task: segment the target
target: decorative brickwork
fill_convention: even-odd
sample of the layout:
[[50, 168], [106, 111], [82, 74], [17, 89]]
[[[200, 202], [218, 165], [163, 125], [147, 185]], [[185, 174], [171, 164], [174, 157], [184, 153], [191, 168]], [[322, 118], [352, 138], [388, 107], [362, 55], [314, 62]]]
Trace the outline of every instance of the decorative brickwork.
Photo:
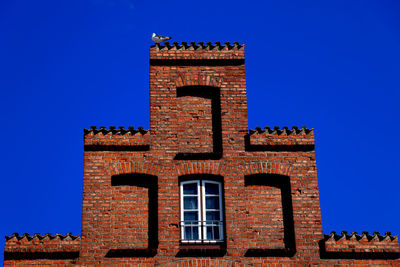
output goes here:
[[115, 162], [111, 164], [109, 168], [111, 177], [112, 176], [126, 174], [140, 174], [157, 175], [160, 169], [159, 165], [155, 163], [139, 162], [131, 161], [133, 162]]
[[244, 175], [259, 174], [277, 174], [281, 175], [290, 176], [291, 169], [291, 165], [279, 162], [256, 162], [258, 163], [253, 163], [245, 164], [244, 167]]
[[189, 162], [185, 163], [179, 163], [175, 165], [176, 171], [179, 177], [180, 176], [189, 175], [202, 174], [206, 174], [219, 175], [224, 176], [224, 175], [226, 171], [226, 167], [219, 163], [215, 162]]
[[392, 236], [390, 232], [386, 232], [384, 236], [382, 236], [376, 231], [372, 236], [367, 232], [363, 232], [360, 236], [356, 232], [352, 232], [352, 234], [347, 234], [347, 232], [343, 231], [340, 236], [333, 232], [329, 235], [324, 235], [324, 252], [333, 255], [336, 253], [346, 255], [357, 254], [361, 258], [369, 257], [376, 257], [380, 255], [384, 258], [394, 257], [395, 259], [398, 255], [399, 250], [398, 237], [396, 236]]
[[86, 151], [95, 150], [129, 150], [133, 151], [138, 150], [148, 150], [150, 143], [150, 133], [144, 130], [140, 127], [136, 131], [132, 126], [127, 129], [123, 127], [115, 128], [117, 127], [112, 126], [108, 129], [105, 127], [101, 127], [98, 129], [94, 125], [89, 129], [84, 130], [85, 137], [84, 142], [85, 140], [84, 146]]
[[32, 264], [41, 265], [49, 264], [52, 265], [58, 264], [67, 265], [75, 265], [79, 256], [79, 252], [81, 240], [79, 236], [75, 236], [69, 233], [65, 235], [56, 234], [56, 235], [47, 234], [43, 236], [39, 234], [35, 234], [31, 237], [28, 233], [21, 236], [15, 233], [11, 236], [6, 236], [5, 251], [4, 250], [5, 265], [23, 265], [23, 266]]
[[5, 266], [51, 265], [82, 266], [106, 265], [137, 266], [298, 266], [365, 265], [400, 266], [398, 238], [388, 233], [384, 236], [364, 234], [322, 235], [322, 228], [314, 144], [314, 130], [305, 127], [248, 129], [244, 56], [244, 44], [192, 43], [173, 44], [155, 45], [150, 48], [150, 129], [92, 127], [84, 132], [84, 162], [82, 224], [81, 238], [73, 235], [17, 236], [6, 237]]
[[[151, 47], [150, 52], [150, 60], [206, 60], [226, 60], [239, 59], [244, 60], [244, 46], [238, 43], [234, 43], [232, 46], [229, 42], [222, 45], [218, 42], [214, 44], [210, 43], [205, 44], [201, 42], [197, 43], [193, 42], [189, 44], [185, 43], [179, 44], [175, 42], [171, 45], [169, 42], [165, 42], [164, 45], [157, 44]], [[221, 62], [222, 64], [225, 62]]]

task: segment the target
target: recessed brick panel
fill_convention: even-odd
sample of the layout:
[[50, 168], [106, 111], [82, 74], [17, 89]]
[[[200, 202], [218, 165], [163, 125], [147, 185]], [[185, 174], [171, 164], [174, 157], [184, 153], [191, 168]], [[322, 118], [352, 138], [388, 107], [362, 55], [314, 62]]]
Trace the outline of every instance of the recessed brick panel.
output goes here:
[[179, 153], [209, 153], [213, 152], [213, 142], [212, 119], [211, 99], [197, 96], [188, 96], [178, 97], [176, 101], [177, 105], [178, 129], [177, 127], [178, 143], [178, 149]]
[[281, 189], [272, 186], [260, 185], [250, 185], [246, 187], [246, 207], [248, 214], [249, 247], [261, 249], [285, 249], [284, 240], [284, 231], [283, 214], [281, 194]]
[[148, 234], [149, 212], [149, 189], [145, 187], [141, 187], [136, 185], [119, 185], [112, 187], [112, 233], [113, 238], [112, 243], [112, 248], [133, 248], [138, 249], [147, 248], [148, 244]]

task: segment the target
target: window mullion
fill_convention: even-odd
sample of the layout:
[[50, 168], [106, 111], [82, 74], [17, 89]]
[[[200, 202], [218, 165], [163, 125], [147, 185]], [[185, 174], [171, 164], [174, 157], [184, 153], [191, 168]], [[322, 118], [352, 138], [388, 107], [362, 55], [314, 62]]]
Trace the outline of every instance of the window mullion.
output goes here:
[[205, 194], [205, 182], [206, 181], [202, 180], [201, 192], [202, 208], [202, 240], [206, 240], [207, 239], [206, 232], [206, 223], [207, 225], [206, 218], [206, 211]]
[[222, 239], [224, 235], [223, 228], [223, 217], [222, 200], [222, 184], [220, 183], [218, 184], [219, 190], [219, 212], [220, 216], [219, 220], [220, 220], [218, 229], [219, 231], [219, 238]]
[[203, 214], [204, 204], [202, 200], [203, 190], [202, 182], [200, 179], [198, 182], [198, 205], [199, 209], [198, 212], [198, 216], [199, 220], [198, 223], [199, 239], [202, 240], [204, 239], [203, 234]]
[[184, 213], [184, 202], [183, 191], [184, 183], [181, 183], [180, 186], [180, 216], [181, 220], [180, 224], [181, 234], [181, 239], [184, 239], [185, 235], [184, 236], [185, 232]]

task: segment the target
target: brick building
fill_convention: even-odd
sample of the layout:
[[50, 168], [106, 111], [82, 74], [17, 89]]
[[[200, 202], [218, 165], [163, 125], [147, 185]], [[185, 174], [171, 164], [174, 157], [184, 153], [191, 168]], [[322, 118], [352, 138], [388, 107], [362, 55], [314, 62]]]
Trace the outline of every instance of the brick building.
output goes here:
[[319, 264], [323, 265], [342, 264], [389, 265], [400, 266], [398, 238], [389, 234], [347, 233], [323, 235], [322, 231], [314, 145], [314, 129], [300, 128], [264, 128], [248, 129], [247, 113], [244, 46], [238, 44], [167, 43], [150, 48], [150, 130], [95, 127], [84, 131], [84, 162], [82, 232], [81, 236], [65, 235], [18, 235], [6, 236], [5, 251], [5, 266], [24, 265], [103, 265], [126, 264], [121, 266], [149, 265], [172, 266], [256, 266], [262, 264], [300, 265]]

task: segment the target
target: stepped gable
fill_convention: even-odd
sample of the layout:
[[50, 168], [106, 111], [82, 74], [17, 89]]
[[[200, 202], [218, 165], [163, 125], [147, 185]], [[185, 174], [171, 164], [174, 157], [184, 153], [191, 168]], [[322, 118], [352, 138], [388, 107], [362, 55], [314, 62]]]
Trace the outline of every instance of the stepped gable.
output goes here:
[[375, 253], [400, 253], [399, 249], [398, 236], [392, 236], [390, 232], [386, 232], [385, 235], [380, 235], [380, 232], [374, 232], [372, 235], [365, 231], [360, 235], [356, 231], [349, 234], [345, 231], [342, 231], [340, 235], [333, 230], [330, 235], [324, 235], [324, 240], [326, 252], [355, 252], [364, 253], [368, 252]]
[[102, 126], [98, 128], [92, 125], [90, 129], [84, 129], [84, 138], [85, 150], [96, 150], [101, 148], [95, 148], [100, 146], [111, 147], [142, 147], [150, 145], [150, 133], [148, 130], [144, 130], [143, 127], [138, 127], [138, 130], [131, 126], [126, 129], [121, 126], [119, 127], [111, 126], [108, 128]]
[[156, 44], [150, 47], [150, 63], [157, 63], [157, 60], [186, 60], [199, 59], [214, 60], [218, 59], [231, 60], [240, 60], [236, 63], [244, 64], [244, 45], [237, 42], [232, 43], [226, 42], [223, 45], [219, 42], [215, 42], [214, 44], [210, 42], [205, 43], [203, 42], [192, 42], [188, 43], [183, 41], [180, 45], [177, 41], [171, 44], [168, 41], [163, 44]]
[[256, 127], [255, 130], [250, 129], [247, 138], [249, 139], [250, 145], [261, 146], [287, 146], [310, 145], [314, 145], [314, 129], [309, 129], [304, 126], [300, 128], [293, 126], [291, 130], [287, 127], [281, 127], [276, 126], [272, 128], [266, 127], [263, 129], [259, 127]]
[[[323, 235], [313, 129], [280, 127], [248, 130], [244, 45], [214, 43], [166, 43], [153, 45], [150, 49], [150, 130], [119, 127], [93, 127], [84, 130], [84, 166], [82, 194], [82, 236], [64, 235], [14, 234], [5, 238], [4, 266], [159, 266], [250, 266], [359, 265], [399, 266], [400, 258], [397, 236], [362, 233]], [[263, 44], [259, 44], [259, 53], [269, 53]]]

